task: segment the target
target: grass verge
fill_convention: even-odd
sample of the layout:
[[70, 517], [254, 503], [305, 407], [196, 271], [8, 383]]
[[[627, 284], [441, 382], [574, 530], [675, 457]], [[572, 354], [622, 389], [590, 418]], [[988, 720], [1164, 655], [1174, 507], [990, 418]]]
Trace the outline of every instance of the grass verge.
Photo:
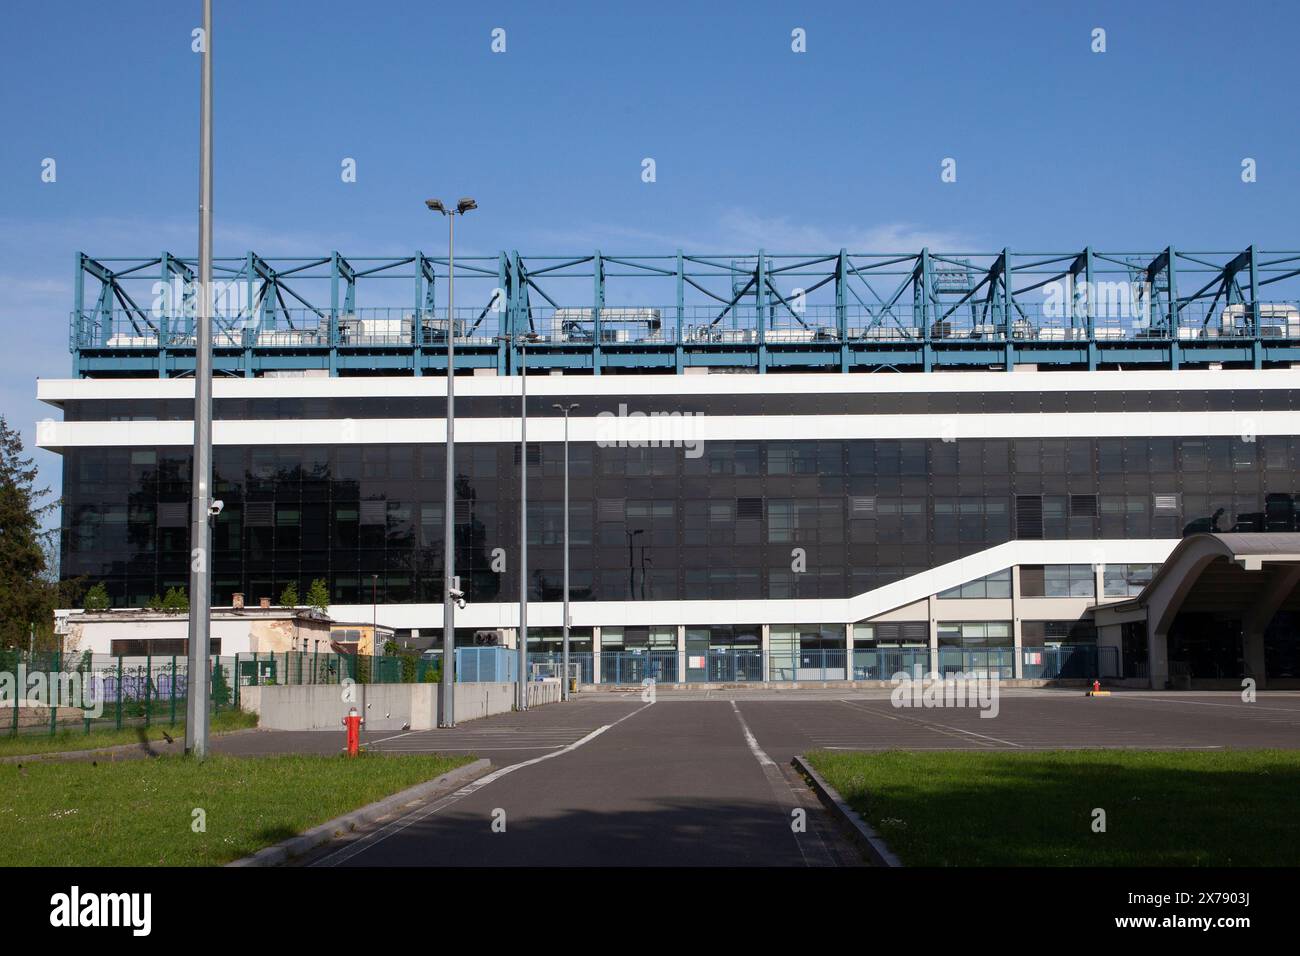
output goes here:
[[[0, 765], [0, 866], [196, 866], [225, 864], [338, 816], [474, 760], [469, 756], [412, 756], [366, 755], [353, 759], [337, 756], [236, 757], [216, 755], [201, 763], [182, 756], [115, 762], [38, 763], [26, 766]], [[207, 832], [194, 832], [195, 810], [202, 810]]]
[[[853, 753], [818, 751], [806, 755], [815, 768], [877, 830], [906, 866], [1300, 866], [1300, 751], [1266, 750], [1192, 751], [1083, 750], [1040, 752], [913, 752]], [[1105, 832], [1094, 832], [1094, 810], [1105, 811]]]
[[[0, 757], [95, 749], [152, 740], [164, 740], [164, 733], [178, 739], [184, 738], [185, 721], [172, 725], [159, 721], [146, 727], [142, 724], [119, 729], [92, 727], [89, 733], [81, 729], [61, 730], [55, 734], [28, 732], [0, 736]], [[258, 726], [257, 714], [231, 709], [211, 716], [210, 733], [215, 734]]]

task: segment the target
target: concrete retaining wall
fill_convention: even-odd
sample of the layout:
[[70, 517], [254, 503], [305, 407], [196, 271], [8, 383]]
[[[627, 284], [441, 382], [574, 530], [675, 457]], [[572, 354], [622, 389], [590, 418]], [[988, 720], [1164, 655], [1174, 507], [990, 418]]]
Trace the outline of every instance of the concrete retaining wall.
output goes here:
[[[280, 730], [340, 730], [344, 716], [354, 704], [343, 700], [344, 687], [334, 684], [314, 685], [279, 685], [240, 688], [241, 708], [259, 714], [259, 727]], [[357, 709], [363, 714], [367, 731], [426, 730], [436, 728], [442, 685], [430, 683], [405, 684], [356, 684], [351, 689]], [[455, 719], [458, 724], [494, 714], [510, 712], [514, 709], [515, 687], [514, 683], [456, 683], [455, 688]], [[529, 707], [558, 702], [560, 698], [559, 680], [529, 683]]]

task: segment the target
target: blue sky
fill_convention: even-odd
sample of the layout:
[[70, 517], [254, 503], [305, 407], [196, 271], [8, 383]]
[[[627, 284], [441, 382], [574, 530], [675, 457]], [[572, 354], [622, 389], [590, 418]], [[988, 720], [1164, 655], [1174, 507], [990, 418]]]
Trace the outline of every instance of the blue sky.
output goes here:
[[[482, 205], [458, 232], [458, 252], [629, 253], [780, 251], [879, 251], [1109, 248], [1294, 249], [1300, 196], [1300, 140], [1294, 115], [1297, 7], [1263, 2], [1233, 14], [1221, 3], [818, 3], [602, 3], [270, 2], [215, 0], [217, 255], [390, 254], [444, 251], [444, 226], [421, 206], [425, 195], [474, 195]], [[0, 40], [0, 84], [5, 132], [0, 145], [0, 410], [33, 439], [35, 378], [68, 375], [67, 326], [75, 251], [104, 256], [195, 254], [199, 57], [189, 49], [199, 0], [128, 0], [115, 4], [49, 0], [8, 7]], [[58, 484], [57, 456], [37, 451], [48, 484]], [[1258, 182], [1242, 184], [1239, 165], [1247, 155], [1258, 162]], [[939, 181], [944, 157], [957, 159], [957, 183]], [[357, 182], [340, 181], [343, 157], [357, 160]], [[807, 31], [807, 53], [791, 52], [791, 30]], [[657, 182], [641, 182], [642, 158], [655, 158]], [[1090, 51], [1093, 28], [1107, 30], [1105, 54]], [[41, 182], [41, 161], [57, 161], [57, 183]], [[506, 30], [506, 53], [491, 52], [491, 30]]]

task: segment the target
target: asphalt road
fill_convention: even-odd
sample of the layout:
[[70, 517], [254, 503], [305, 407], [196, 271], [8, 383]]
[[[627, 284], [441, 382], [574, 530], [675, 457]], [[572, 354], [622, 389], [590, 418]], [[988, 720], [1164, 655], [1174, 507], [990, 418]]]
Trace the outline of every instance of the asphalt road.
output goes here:
[[[658, 702], [604, 696], [471, 723], [448, 737], [437, 731], [409, 734], [377, 745], [383, 751], [448, 750], [446, 743], [477, 743], [473, 752], [490, 757], [499, 770], [456, 793], [333, 847], [308, 862], [318, 866], [494, 866], [567, 865], [590, 866], [808, 866], [861, 865], [861, 858], [796, 774], [749, 745], [741, 716], [728, 700]], [[519, 750], [544, 739], [558, 742], [558, 749]], [[589, 727], [590, 731], [566, 743], [562, 738]]]
[[[1206, 749], [1229, 747], [1300, 747], [1300, 693], [1266, 693], [1245, 704], [1237, 694], [1121, 692], [1107, 698], [1088, 698], [1077, 690], [1003, 691], [996, 717], [982, 718], [974, 708], [914, 709], [894, 707], [885, 692], [703, 690], [659, 693], [656, 703], [646, 704], [635, 694], [587, 693], [572, 702], [473, 721], [455, 729], [372, 735], [369, 747], [391, 753], [461, 752], [491, 758], [494, 773], [459, 791], [330, 846], [305, 862], [318, 866], [682, 865], [821, 866], [862, 864], [859, 854], [790, 766], [791, 757], [813, 749], [1010, 750], [1091, 748]], [[220, 739], [214, 749], [235, 753], [338, 752], [342, 734], [265, 732]], [[791, 825], [800, 809], [806, 825], [801, 832]]]

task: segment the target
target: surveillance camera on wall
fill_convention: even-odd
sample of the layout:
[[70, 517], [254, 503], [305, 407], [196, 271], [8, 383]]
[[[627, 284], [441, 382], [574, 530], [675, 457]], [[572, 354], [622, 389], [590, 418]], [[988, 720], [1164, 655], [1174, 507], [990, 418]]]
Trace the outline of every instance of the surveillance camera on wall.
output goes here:
[[218, 499], [211, 502], [208, 509], [209, 517], [214, 518], [218, 516], [224, 509], [224, 502]]

